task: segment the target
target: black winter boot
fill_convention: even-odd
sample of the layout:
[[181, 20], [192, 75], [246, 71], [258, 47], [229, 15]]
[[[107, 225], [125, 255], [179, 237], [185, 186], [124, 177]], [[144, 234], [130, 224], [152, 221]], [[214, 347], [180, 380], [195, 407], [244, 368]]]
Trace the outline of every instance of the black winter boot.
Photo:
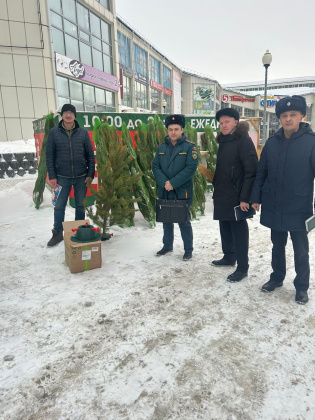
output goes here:
[[48, 247], [51, 247], [56, 245], [62, 241], [63, 239], [63, 233], [64, 232], [60, 231], [59, 232], [55, 229], [52, 230], [53, 235], [52, 237], [47, 244]]

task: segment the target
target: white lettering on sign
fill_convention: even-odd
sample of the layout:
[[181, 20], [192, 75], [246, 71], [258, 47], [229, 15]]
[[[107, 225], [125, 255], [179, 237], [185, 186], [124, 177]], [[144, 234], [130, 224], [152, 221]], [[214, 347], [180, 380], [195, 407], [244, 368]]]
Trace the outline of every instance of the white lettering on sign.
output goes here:
[[127, 128], [130, 129], [130, 128], [134, 129], [135, 128], [132, 120], [130, 118], [129, 121], [127, 125]]
[[142, 124], [142, 121], [139, 119], [138, 118], [135, 122], [135, 127], [137, 127], [138, 123]]
[[106, 116], [107, 120], [107, 122], [111, 127], [113, 124], [113, 117], [111, 116]]
[[89, 116], [85, 115], [83, 117], [85, 121], [84, 127], [90, 127], [90, 125], [88, 121], [88, 117]]
[[191, 127], [194, 128], [195, 128], [195, 122], [196, 120], [195, 119], [191, 119]]
[[211, 123], [211, 128], [215, 130], [219, 125], [219, 124], [218, 121], [216, 125], [216, 121], [214, 118]]
[[89, 251], [82, 251], [82, 261], [89, 260], [91, 260], [91, 250], [87, 250]]
[[114, 119], [115, 126], [117, 127], [121, 127], [122, 125], [122, 118], [120, 116], [116, 116]]

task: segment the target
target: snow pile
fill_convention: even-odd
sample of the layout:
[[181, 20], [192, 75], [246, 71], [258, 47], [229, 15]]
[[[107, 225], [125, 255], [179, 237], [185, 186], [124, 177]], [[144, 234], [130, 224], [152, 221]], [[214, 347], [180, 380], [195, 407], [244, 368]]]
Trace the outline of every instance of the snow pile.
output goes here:
[[35, 143], [35, 139], [29, 139], [25, 141], [21, 140], [2, 142], [0, 140], [0, 154], [5, 153], [36, 153]]
[[[136, 226], [131, 228], [113, 227], [114, 237], [102, 244], [103, 268], [71, 275], [64, 261], [64, 244], [47, 249], [53, 217], [50, 193], [46, 191], [41, 209], [35, 211], [32, 200], [33, 180], [0, 180], [1, 224], [0, 248], [2, 253], [0, 312], [1, 333], [0, 386], [0, 419], [107, 419], [153, 420], [212, 419], [315, 419], [315, 375], [314, 342], [315, 325], [314, 260], [311, 256], [312, 275], [309, 304], [301, 307], [294, 302], [294, 268], [291, 242], [287, 247], [287, 277], [283, 287], [270, 294], [261, 293], [260, 287], [269, 277], [271, 250], [269, 230], [259, 225], [259, 218], [250, 221], [250, 272], [248, 278], [234, 285], [225, 280], [232, 268], [211, 267], [211, 260], [221, 256], [220, 238], [218, 224], [212, 220], [212, 200], [209, 192], [205, 216], [193, 222], [195, 248], [193, 260], [182, 262], [183, 250], [179, 230], [175, 228], [174, 252], [163, 257], [156, 257], [155, 253], [161, 247], [162, 225], [150, 229], [139, 213], [136, 218]], [[315, 232], [310, 232], [310, 256], [315, 253]], [[74, 219], [74, 210], [68, 208], [66, 220]]]

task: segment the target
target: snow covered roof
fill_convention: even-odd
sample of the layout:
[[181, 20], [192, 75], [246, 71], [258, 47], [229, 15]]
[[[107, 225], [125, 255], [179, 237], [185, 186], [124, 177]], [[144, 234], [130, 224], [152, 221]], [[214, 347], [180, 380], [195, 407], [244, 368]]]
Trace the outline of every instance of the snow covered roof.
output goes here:
[[[315, 76], [306, 76], [304, 77], [298, 77], [288, 78], [278, 79], [268, 80], [268, 84], [280, 84], [285, 83], [304, 82], [315, 82]], [[259, 85], [264, 85], [264, 81], [260, 81], [243, 82], [235, 83], [229, 83], [222, 85], [222, 86], [226, 88], [229, 87], [243, 87]]]
[[[303, 95], [308, 95], [314, 93], [315, 93], [315, 88], [305, 87], [301, 87], [297, 88], [293, 88], [273, 89], [271, 88], [266, 90], [268, 95], [281, 96]], [[261, 90], [257, 90], [249, 93], [253, 96], [261, 95], [264, 95], [264, 91]], [[241, 92], [242, 94], [245, 92]]]

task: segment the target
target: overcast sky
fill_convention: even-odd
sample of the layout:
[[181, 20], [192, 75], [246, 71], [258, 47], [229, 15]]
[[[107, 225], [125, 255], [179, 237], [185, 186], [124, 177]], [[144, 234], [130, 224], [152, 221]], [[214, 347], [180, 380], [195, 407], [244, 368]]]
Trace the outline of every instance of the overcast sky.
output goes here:
[[116, 0], [116, 12], [139, 32], [152, 44], [178, 66], [206, 74], [222, 83], [264, 80], [264, 68], [262, 64], [262, 56], [268, 48], [272, 54], [273, 58], [268, 74], [269, 79], [292, 77], [315, 76], [315, 0], [167, 0]]

